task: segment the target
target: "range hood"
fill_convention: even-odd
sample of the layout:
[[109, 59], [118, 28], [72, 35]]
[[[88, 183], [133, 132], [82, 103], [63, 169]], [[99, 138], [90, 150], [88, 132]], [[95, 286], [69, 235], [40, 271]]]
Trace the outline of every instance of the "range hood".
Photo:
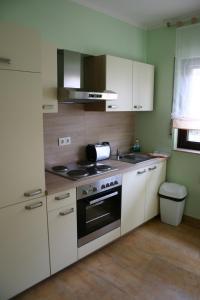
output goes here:
[[94, 90], [89, 91], [84, 88], [84, 59], [89, 56], [87, 55], [72, 51], [58, 49], [58, 89], [57, 93], [58, 99], [60, 103], [96, 103], [101, 102], [107, 100], [113, 100], [117, 99], [118, 95], [113, 91], [92, 91]]

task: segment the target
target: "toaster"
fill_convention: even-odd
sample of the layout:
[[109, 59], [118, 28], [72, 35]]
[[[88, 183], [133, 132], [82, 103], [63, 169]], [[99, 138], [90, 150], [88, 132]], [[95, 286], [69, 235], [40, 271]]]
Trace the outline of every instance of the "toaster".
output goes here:
[[86, 150], [86, 152], [87, 160], [90, 161], [94, 162], [103, 160], [108, 159], [109, 159], [111, 152], [111, 150], [109, 142], [101, 142], [103, 143], [91, 144], [87, 145]]

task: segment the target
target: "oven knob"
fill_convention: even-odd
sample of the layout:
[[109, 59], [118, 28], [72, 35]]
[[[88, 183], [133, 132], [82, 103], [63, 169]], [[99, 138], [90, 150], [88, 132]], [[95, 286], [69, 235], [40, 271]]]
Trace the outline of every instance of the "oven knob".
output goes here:
[[117, 185], [118, 183], [117, 179], [116, 181], [115, 179], [114, 184]]
[[83, 190], [82, 193], [83, 195], [87, 195], [88, 194], [88, 190]]
[[92, 191], [95, 192], [97, 192], [97, 188], [95, 187], [93, 187]]
[[106, 187], [104, 183], [101, 187], [101, 189], [106, 189], [104, 188]]
[[106, 187], [109, 187], [111, 185], [108, 183], [107, 182]]
[[114, 182], [110, 182], [110, 186], [113, 186], [114, 184]]

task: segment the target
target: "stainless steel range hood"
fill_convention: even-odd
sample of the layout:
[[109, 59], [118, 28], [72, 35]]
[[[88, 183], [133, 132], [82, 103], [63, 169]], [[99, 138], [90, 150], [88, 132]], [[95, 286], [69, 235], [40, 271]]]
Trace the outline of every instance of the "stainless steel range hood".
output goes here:
[[58, 92], [57, 94], [59, 102], [64, 103], [80, 103], [101, 102], [107, 100], [113, 100], [117, 99], [118, 94], [113, 91], [89, 91], [84, 89], [84, 58], [88, 56], [88, 55], [83, 54], [76, 52], [65, 50], [58, 49]]

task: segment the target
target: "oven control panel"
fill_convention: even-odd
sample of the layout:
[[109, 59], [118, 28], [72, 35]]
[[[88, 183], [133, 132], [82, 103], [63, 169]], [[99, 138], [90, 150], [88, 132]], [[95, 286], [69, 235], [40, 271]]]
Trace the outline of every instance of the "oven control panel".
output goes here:
[[77, 188], [77, 200], [82, 199], [89, 196], [94, 195], [99, 193], [110, 189], [119, 186], [121, 186], [122, 182], [122, 175], [116, 175], [114, 176], [102, 179], [99, 180], [90, 184], [85, 185], [78, 187]]

